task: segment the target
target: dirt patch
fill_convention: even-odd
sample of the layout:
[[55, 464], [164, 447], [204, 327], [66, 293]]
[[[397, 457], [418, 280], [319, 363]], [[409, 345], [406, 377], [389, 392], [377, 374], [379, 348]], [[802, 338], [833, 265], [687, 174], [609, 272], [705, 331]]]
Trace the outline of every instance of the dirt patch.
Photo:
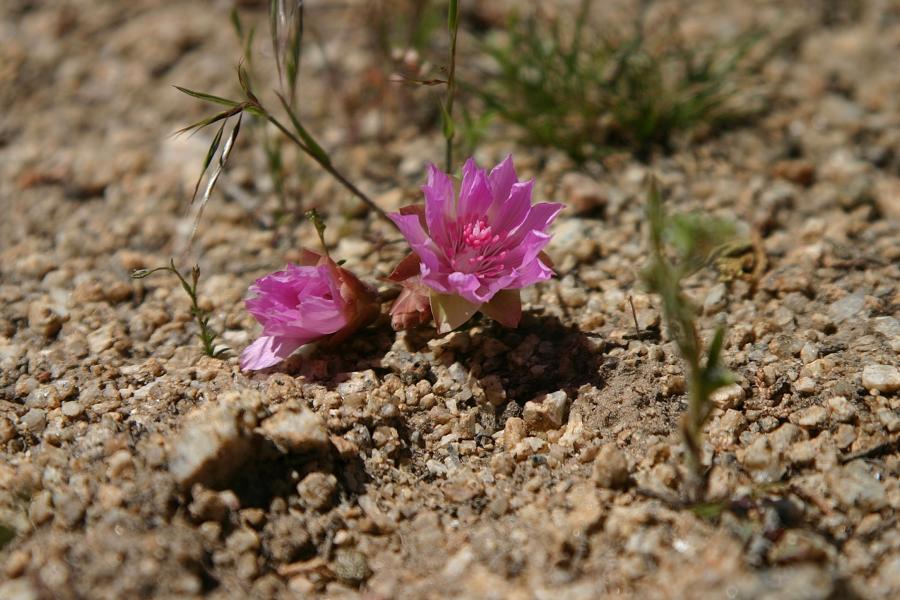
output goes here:
[[[560, 277], [524, 292], [526, 315], [516, 331], [480, 319], [442, 338], [427, 330], [394, 335], [383, 319], [339, 349], [313, 348], [262, 374], [243, 374], [235, 356], [222, 361], [200, 356], [189, 303], [172, 276], [129, 280], [130, 270], [165, 265], [173, 254], [202, 265], [201, 300], [226, 343], [239, 352], [258, 332], [241, 299], [252, 279], [279, 267], [316, 238], [308, 224], [272, 225], [277, 203], [257, 149], [245, 138], [187, 256], [185, 206], [210, 138], [171, 138], [168, 134], [203, 114], [203, 107], [171, 90], [172, 82], [228, 95], [238, 51], [225, 6], [143, 0], [129, 3], [4, 3], [0, 13], [0, 188], [0, 489], [0, 596], [13, 599], [186, 597], [333, 598], [885, 598], [900, 594], [898, 355], [900, 348], [900, 176], [897, 50], [900, 20], [890, 3], [859, 3], [861, 11], [808, 10], [808, 3], [697, 3], [695, 22], [739, 27], [754, 19], [791, 30], [790, 44], [774, 54], [763, 75], [768, 108], [758, 121], [713, 139], [686, 140], [648, 164], [616, 154], [585, 177], [558, 151], [516, 146], [514, 132], [497, 124], [477, 155], [486, 164], [513, 152], [521, 175], [537, 177], [536, 196], [572, 206], [557, 222], [550, 247]], [[718, 394], [703, 449], [710, 468], [709, 505], [684, 504], [685, 462], [677, 428], [685, 406], [683, 367], [660, 325], [656, 299], [642, 292], [636, 278], [644, 259], [643, 179], [655, 171], [674, 211], [695, 209], [739, 220], [758, 233], [766, 262], [757, 282], [725, 282], [708, 273], [691, 279], [689, 293], [704, 310], [704, 337], [723, 319], [729, 330], [724, 359], [738, 381]], [[356, 84], [372, 59], [357, 11], [315, 3], [309, 10], [330, 60], [310, 59], [304, 109], [340, 163], [387, 210], [417, 199], [426, 161], [443, 156], [440, 131], [409, 126], [370, 132], [345, 111], [335, 116], [325, 73], [331, 67]], [[355, 200], [302, 161], [287, 183], [306, 208], [317, 207], [325, 215], [334, 255], [371, 282], [387, 274], [406, 249], [388, 226], [362, 214]], [[262, 28], [266, 11], [242, 2]]]

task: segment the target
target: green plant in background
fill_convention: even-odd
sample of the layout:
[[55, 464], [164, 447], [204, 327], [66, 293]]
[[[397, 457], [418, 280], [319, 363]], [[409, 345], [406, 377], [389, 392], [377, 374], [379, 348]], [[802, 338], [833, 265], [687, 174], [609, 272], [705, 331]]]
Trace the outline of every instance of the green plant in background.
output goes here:
[[458, 137], [458, 146], [462, 155], [471, 156], [486, 137], [490, 123], [494, 117], [494, 113], [486, 110], [476, 112], [464, 103], [459, 103], [460, 114], [454, 123], [454, 129]]
[[[302, 211], [299, 206], [294, 210], [289, 209], [286, 188], [287, 173], [285, 169], [283, 153], [283, 138], [271, 135], [266, 120], [254, 116], [251, 122], [253, 135], [263, 148], [266, 166], [270, 181], [278, 202], [278, 209], [274, 216], [273, 221], [276, 226], [283, 222], [289, 222], [291, 216], [297, 217]], [[252, 26], [248, 28], [244, 24], [236, 7], [231, 10], [231, 22], [242, 48], [243, 64], [247, 72], [247, 76], [252, 85], [253, 79], [253, 45], [256, 29]], [[299, 61], [299, 53], [297, 57], [295, 63]]]
[[377, 47], [385, 58], [390, 59], [396, 49], [406, 50], [410, 49], [424, 55], [433, 41], [435, 34], [442, 25], [444, 16], [437, 2], [430, 0], [378, 0], [370, 3], [370, 13], [367, 17], [367, 22]]
[[209, 323], [211, 316], [209, 312], [199, 306], [198, 299], [198, 285], [200, 274], [199, 265], [192, 267], [190, 283], [176, 267], [173, 258], [169, 265], [152, 269], [142, 269], [136, 270], [130, 275], [134, 279], [143, 279], [157, 272], [164, 271], [173, 273], [179, 280], [183, 289], [188, 295], [191, 301], [191, 312], [199, 328], [198, 334], [204, 354], [214, 358], [224, 358], [231, 350], [226, 346], [216, 348], [216, 340], [218, 335], [212, 328]]
[[453, 119], [453, 108], [456, 90], [456, 64], [457, 42], [459, 27], [459, 0], [450, 0], [448, 10], [448, 30], [450, 37], [450, 58], [446, 85], [447, 87], [445, 100], [441, 103], [442, 129], [446, 144], [445, 156], [446, 172], [453, 173], [452, 163], [453, 141], [455, 130]]
[[714, 407], [710, 397], [714, 391], [732, 382], [731, 376], [722, 364], [721, 358], [725, 329], [723, 325], [718, 326], [708, 347], [704, 349], [697, 322], [698, 310], [682, 291], [682, 280], [707, 264], [726, 240], [733, 238], [735, 229], [730, 223], [697, 215], [667, 216], [656, 181], [651, 178], [646, 209], [649, 232], [649, 261], [642, 273], [642, 279], [650, 290], [660, 296], [662, 303], [662, 312], [669, 336], [675, 341], [687, 371], [688, 409], [681, 422], [681, 430], [687, 453], [688, 465], [693, 477], [691, 496], [700, 501], [705, 493], [705, 471], [702, 461], [703, 429]]
[[512, 19], [504, 42], [487, 42], [484, 48], [497, 67], [477, 84], [465, 84], [466, 89], [500, 117], [522, 128], [531, 143], [559, 148], [579, 163], [614, 148], [629, 148], [645, 159], [656, 145], [667, 149], [674, 134], [702, 126], [715, 128], [738, 120], [742, 116], [727, 104], [736, 91], [735, 80], [751, 71], [741, 61], [760, 36], [752, 32], [726, 44], [706, 44], [687, 49], [673, 33], [662, 33], [651, 40], [645, 35], [644, 14], [649, 2], [643, 2], [631, 36], [623, 39], [605, 31], [597, 31], [591, 24], [591, 0], [583, 0], [572, 24], [557, 18], [542, 18], [538, 15]]
[[[243, 95], [243, 99], [235, 100], [176, 86], [179, 91], [198, 99], [225, 107], [223, 111], [182, 128], [178, 133], [198, 131], [216, 123], [221, 123], [207, 153], [192, 201], [196, 198], [201, 183], [218, 152], [218, 165], [210, 173], [198, 207], [193, 228], [195, 232], [204, 208], [219, 176], [224, 169], [239, 132], [242, 117], [246, 113], [270, 123], [291, 142], [380, 217], [393, 226], [386, 214], [372, 199], [355, 185], [334, 165], [330, 156], [305, 127], [296, 105], [303, 26], [303, 0], [271, 0], [270, 31], [279, 75], [280, 91], [275, 91], [290, 127], [265, 106], [253, 91], [249, 72], [243, 62], [237, 66], [238, 82]], [[222, 149], [218, 151], [227, 123], [234, 119], [235, 123]], [[272, 165], [280, 166], [280, 155], [276, 155]]]

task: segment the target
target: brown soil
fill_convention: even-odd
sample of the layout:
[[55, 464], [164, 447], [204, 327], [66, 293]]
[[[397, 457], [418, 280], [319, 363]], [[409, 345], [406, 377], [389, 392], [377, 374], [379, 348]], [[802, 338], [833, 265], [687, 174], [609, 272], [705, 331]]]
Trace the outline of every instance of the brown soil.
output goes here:
[[[316, 243], [312, 228], [301, 219], [273, 225], [278, 206], [257, 141], [262, 130], [250, 124], [190, 246], [187, 200], [213, 132], [172, 138], [169, 133], [210, 111], [169, 84], [234, 96], [239, 47], [228, 23], [229, 2], [9, 1], [0, 8], [0, 362], [0, 534], [0, 598], [15, 600], [38, 598], [652, 598], [887, 598], [900, 596], [900, 394], [900, 69], [900, 9], [895, 2], [696, 2], [683, 18], [689, 35], [762, 23], [781, 44], [747, 93], [763, 98], [765, 109], [752, 124], [709, 138], [685, 139], [647, 165], [623, 153], [588, 167], [586, 176], [554, 150], [516, 146], [514, 132], [495, 124], [476, 155], [486, 165], [513, 151], [521, 175], [537, 177], [537, 199], [566, 201], [550, 251], [561, 277], [525, 292], [526, 315], [516, 331], [480, 319], [441, 339], [428, 330], [396, 336], [382, 320], [340, 348], [313, 348], [264, 373], [241, 374], [235, 355], [221, 361], [201, 355], [188, 300], [171, 275], [129, 280], [134, 268], [200, 262], [202, 301], [227, 344], [239, 352], [259, 330], [241, 302], [249, 283]], [[388, 82], [369, 41], [365, 7], [310, 2], [308, 20], [328, 58], [312, 44], [304, 59], [303, 111], [340, 166], [387, 210], [417, 200], [426, 162], [443, 157], [434, 89], [402, 89]], [[722, 319], [730, 330], [724, 358], [738, 382], [720, 393], [706, 436], [710, 504], [699, 507], [684, 502], [687, 476], [677, 425], [685, 407], [682, 365], [660, 324], [657, 299], [642, 291], [636, 276], [646, 255], [643, 231], [643, 178], [652, 169], [667, 192], [669, 207], [735, 218], [760, 235], [764, 272], [754, 281], [720, 282], [713, 273], [691, 278], [689, 292], [703, 308], [704, 336]], [[288, 197], [325, 213], [333, 255], [375, 283], [404, 253], [404, 244], [330, 179], [288, 151]], [[258, 78], [272, 81], [262, 2], [241, 2], [246, 20], [259, 23]], [[641, 334], [635, 333], [628, 297], [634, 298]]]

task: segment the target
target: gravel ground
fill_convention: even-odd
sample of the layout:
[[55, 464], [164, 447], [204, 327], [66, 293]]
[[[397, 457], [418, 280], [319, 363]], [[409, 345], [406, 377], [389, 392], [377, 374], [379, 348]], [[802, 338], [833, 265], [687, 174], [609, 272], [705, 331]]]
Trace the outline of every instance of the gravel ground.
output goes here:
[[[482, 319], [440, 339], [428, 330], [395, 335], [383, 319], [339, 349], [313, 348], [264, 373], [242, 374], [234, 356], [220, 361], [201, 355], [187, 297], [168, 274], [132, 282], [130, 269], [163, 265], [173, 255], [202, 265], [201, 300], [227, 344], [239, 352], [259, 331], [241, 302], [248, 284], [316, 243], [308, 223], [272, 224], [277, 204], [250, 126], [190, 248], [185, 206], [212, 133], [173, 138], [169, 134], [208, 109], [170, 88], [173, 83], [227, 95], [233, 93], [237, 43], [228, 23], [229, 2], [10, 1], [0, 5], [0, 429], [0, 525], [0, 597], [11, 600], [50, 598], [552, 598], [887, 598], [900, 596], [900, 369], [900, 70], [900, 6], [895, 2], [697, 2], [684, 26], [738, 28], [753, 20], [768, 25], [783, 43], [749, 91], [765, 100], [756, 121], [712, 139], [690, 139], [646, 165], [620, 153], [580, 173], [555, 151], [515, 146], [513, 133], [496, 124], [476, 155], [486, 165], [513, 151], [521, 174], [537, 177], [536, 197], [567, 202], [550, 250], [560, 277], [525, 292], [526, 314], [515, 331]], [[706, 440], [711, 504], [701, 511], [684, 505], [685, 463], [677, 428], [686, 403], [681, 362], [661, 327], [657, 300], [641, 290], [636, 275], [644, 259], [643, 180], [652, 169], [667, 192], [671, 207], [738, 219], [758, 234], [757, 280], [725, 282], [712, 273], [691, 278], [689, 293], [703, 307], [705, 335], [722, 319], [730, 328], [724, 358], [738, 382], [718, 393]], [[309, 51], [303, 110], [346, 171], [387, 210], [417, 199], [427, 157], [442, 157], [440, 133], [420, 126], [435, 118], [434, 91], [387, 86], [361, 31], [366, 18], [358, 2], [341, 8], [312, 1], [309, 16], [328, 59]], [[387, 274], [406, 249], [389, 227], [365, 215], [351, 197], [306, 162], [288, 178], [289, 194], [326, 214], [333, 254], [371, 282]], [[266, 22], [263, 2], [241, 2], [248, 19]], [[644, 335], [635, 336], [629, 297]], [[384, 103], [365, 107], [373, 91]]]

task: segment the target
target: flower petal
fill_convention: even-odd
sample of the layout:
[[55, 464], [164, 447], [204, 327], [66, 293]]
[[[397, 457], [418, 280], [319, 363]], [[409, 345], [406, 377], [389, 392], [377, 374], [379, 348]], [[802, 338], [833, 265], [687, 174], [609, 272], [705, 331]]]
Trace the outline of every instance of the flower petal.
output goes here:
[[426, 264], [433, 269], [439, 269], [439, 264], [438, 251], [434, 241], [428, 235], [424, 230], [417, 215], [403, 215], [396, 213], [388, 215], [398, 227], [406, 239], [412, 249], [418, 256], [424, 265]]
[[396, 331], [410, 329], [426, 322], [431, 319], [430, 292], [429, 288], [421, 284], [418, 278], [406, 279], [402, 284], [402, 289], [398, 297], [394, 302], [390, 310], [392, 328]]
[[465, 163], [462, 170], [462, 180], [460, 188], [457, 219], [465, 222], [469, 217], [485, 215], [493, 200], [491, 189], [486, 172], [478, 167], [473, 159], [469, 158]]
[[508, 284], [508, 287], [517, 289], [526, 287], [539, 282], [551, 279], [554, 275], [554, 271], [539, 259], [536, 259], [515, 270], [516, 278]]
[[399, 283], [414, 276], [419, 275], [420, 271], [420, 258], [414, 253], [410, 253], [396, 265], [392, 272], [386, 277], [391, 281]]
[[525, 234], [530, 231], [535, 231], [546, 232], [552, 222], [559, 213], [565, 206], [560, 203], [539, 203], [531, 207], [526, 217], [515, 233]]
[[489, 181], [493, 198], [494, 204], [501, 204], [505, 202], [509, 196], [512, 186], [518, 182], [517, 175], [513, 163], [511, 155], [507, 155], [505, 159], [491, 170], [489, 177]]
[[480, 298], [478, 292], [482, 285], [477, 275], [458, 272], [452, 272], [447, 278], [449, 286], [452, 292], [464, 298], [470, 302], [479, 304], [490, 298]]
[[242, 351], [240, 359], [240, 368], [245, 371], [265, 369], [279, 363], [307, 341], [302, 339], [273, 336], [262, 336]]
[[534, 183], [534, 179], [524, 182], [517, 182], [511, 186], [508, 197], [499, 202], [495, 202], [490, 208], [488, 213], [493, 227], [498, 231], [511, 232], [517, 228], [523, 223], [532, 207], [531, 201]]
[[306, 249], [302, 249], [298, 264], [302, 266], [317, 266], [322, 258], [322, 255], [316, 252]]
[[456, 218], [453, 182], [451, 178], [434, 164], [429, 164], [427, 184], [421, 188], [425, 197], [425, 218], [430, 236], [443, 248], [449, 243], [449, 235], [446, 224]]

